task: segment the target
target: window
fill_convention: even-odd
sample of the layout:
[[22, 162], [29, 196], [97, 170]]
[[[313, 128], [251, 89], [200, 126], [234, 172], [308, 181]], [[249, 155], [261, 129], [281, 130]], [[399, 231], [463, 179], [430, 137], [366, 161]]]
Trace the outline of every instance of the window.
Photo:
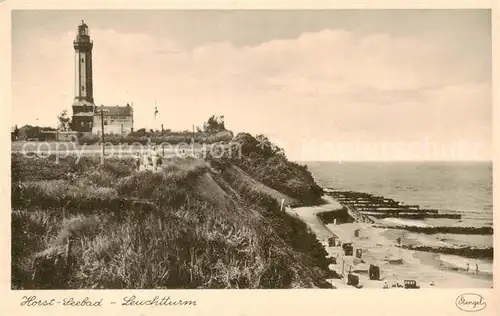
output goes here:
[[109, 121], [112, 123], [115, 121], [113, 120]]
[[81, 62], [84, 63], [84, 58], [81, 58]]
[[85, 87], [84, 89], [84, 86], [81, 86], [81, 90], [84, 91]]
[[84, 122], [82, 122], [80, 123], [81, 127], [84, 127]]
[[108, 125], [107, 122], [108, 124], [107, 120], [104, 120], [104, 125]]

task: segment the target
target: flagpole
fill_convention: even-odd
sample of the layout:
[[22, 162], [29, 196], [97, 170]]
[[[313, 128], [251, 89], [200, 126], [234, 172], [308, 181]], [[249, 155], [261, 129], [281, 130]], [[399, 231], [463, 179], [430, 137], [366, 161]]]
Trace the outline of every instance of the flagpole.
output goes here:
[[156, 117], [159, 112], [157, 107], [156, 100], [155, 101], [154, 116], [154, 130], [156, 130]]
[[[131, 131], [135, 130], [134, 129], [134, 117], [132, 114], [132, 126]], [[133, 103], [133, 102], [131, 102], [132, 113], [133, 115], [133, 108], [134, 110]]]

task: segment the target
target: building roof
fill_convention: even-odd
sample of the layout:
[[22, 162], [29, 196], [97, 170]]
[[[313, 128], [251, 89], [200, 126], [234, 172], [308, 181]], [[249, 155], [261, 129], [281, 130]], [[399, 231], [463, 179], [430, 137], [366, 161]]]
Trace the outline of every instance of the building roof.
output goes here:
[[102, 107], [104, 110], [104, 116], [131, 116], [133, 115], [133, 111], [132, 107], [128, 105], [126, 106], [120, 106], [116, 105], [118, 106], [105, 106], [101, 107], [101, 106], [96, 107], [96, 115], [99, 115], [99, 111]]

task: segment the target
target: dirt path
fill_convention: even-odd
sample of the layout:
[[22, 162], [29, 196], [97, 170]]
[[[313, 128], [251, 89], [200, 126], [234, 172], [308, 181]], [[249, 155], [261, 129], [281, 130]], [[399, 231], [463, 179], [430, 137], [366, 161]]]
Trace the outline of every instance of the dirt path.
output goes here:
[[338, 202], [334, 200], [329, 197], [324, 198], [328, 203], [323, 205], [307, 207], [287, 208], [287, 212], [292, 215], [296, 216], [302, 220], [310, 227], [312, 231], [317, 237], [321, 241], [325, 241], [329, 238], [335, 236], [335, 234], [329, 230], [326, 226], [321, 223], [316, 215], [317, 214], [323, 212], [339, 210], [339, 211], [343, 208]]

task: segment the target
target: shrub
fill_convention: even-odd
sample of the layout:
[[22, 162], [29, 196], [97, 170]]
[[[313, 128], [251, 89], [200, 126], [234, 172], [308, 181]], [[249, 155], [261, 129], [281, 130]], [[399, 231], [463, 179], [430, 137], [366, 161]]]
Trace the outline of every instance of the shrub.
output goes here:
[[231, 145], [236, 150], [240, 150], [242, 157], [237, 157], [234, 155], [228, 158], [234, 163], [257, 180], [272, 188], [292, 197], [297, 198], [306, 204], [311, 204], [318, 203], [321, 199], [323, 192], [320, 186], [316, 184], [312, 175], [305, 166], [302, 166], [294, 162], [288, 161], [282, 149], [273, 144], [264, 135], [259, 135], [258, 139], [247, 133], [240, 133], [232, 140]]
[[12, 211], [11, 229], [12, 235], [11, 261], [12, 289], [32, 288], [33, 256], [34, 254], [43, 250], [49, 246], [49, 236], [57, 230], [57, 220], [51, 217], [49, 213], [42, 211], [29, 212], [21, 211]]
[[135, 165], [133, 159], [117, 159], [115, 158], [111, 159], [106, 159], [103, 166], [99, 165], [99, 167], [105, 171], [109, 172], [115, 177], [124, 177], [130, 175], [135, 169]]
[[144, 145], [148, 144], [149, 140], [150, 139], [146, 136], [142, 136], [130, 135], [130, 134], [124, 138], [124, 142], [130, 145], [134, 143], [139, 143], [143, 145]]
[[85, 234], [90, 235], [95, 234], [96, 230], [100, 223], [99, 219], [95, 216], [87, 217], [82, 215], [79, 215], [63, 220], [62, 227], [57, 236], [54, 242], [57, 245], [62, 245], [67, 242], [68, 239], [77, 238], [82, 236]]
[[107, 172], [115, 178], [122, 177], [131, 174], [135, 168], [133, 159], [129, 158], [120, 159], [116, 158], [106, 159], [103, 167], [100, 163], [100, 158], [93, 156], [84, 156], [77, 160], [76, 156], [61, 157], [57, 158], [53, 155], [46, 158], [25, 158], [20, 154], [12, 154], [11, 167], [12, 182], [16, 183], [24, 181], [55, 180], [68, 180], [77, 176], [84, 176], [94, 172], [98, 173]]
[[105, 134], [105, 135], [104, 139], [105, 143], [110, 143], [114, 145], [117, 145], [125, 143], [125, 137], [121, 135], [117, 134]]
[[96, 135], [91, 135], [85, 134], [78, 138], [78, 143], [81, 145], [91, 145], [99, 142], [100, 140], [100, 138]]
[[12, 202], [13, 207], [20, 208], [25, 208], [37, 206], [47, 209], [64, 208], [70, 205], [82, 208], [90, 203], [97, 208], [102, 201], [110, 200], [117, 197], [116, 189], [111, 188], [88, 186], [79, 186], [70, 184], [68, 180], [52, 180], [50, 181], [39, 181], [16, 184], [13, 189]]
[[11, 170], [12, 182], [15, 183], [22, 181], [50, 180], [63, 179], [67, 179], [68, 173], [72, 172], [72, 164], [67, 162], [71, 158], [61, 159], [60, 163], [56, 163], [54, 155], [47, 158], [39, 158], [35, 157], [31, 158], [26, 158], [21, 154], [15, 154], [11, 155]]
[[180, 205], [184, 202], [193, 186], [196, 179], [202, 174], [208, 171], [208, 165], [203, 160], [188, 158], [186, 159], [173, 159], [165, 161], [163, 172], [159, 173], [154, 173], [150, 171], [139, 172], [122, 179], [118, 184], [117, 188], [120, 195], [134, 197], [152, 199], [167, 205]]

